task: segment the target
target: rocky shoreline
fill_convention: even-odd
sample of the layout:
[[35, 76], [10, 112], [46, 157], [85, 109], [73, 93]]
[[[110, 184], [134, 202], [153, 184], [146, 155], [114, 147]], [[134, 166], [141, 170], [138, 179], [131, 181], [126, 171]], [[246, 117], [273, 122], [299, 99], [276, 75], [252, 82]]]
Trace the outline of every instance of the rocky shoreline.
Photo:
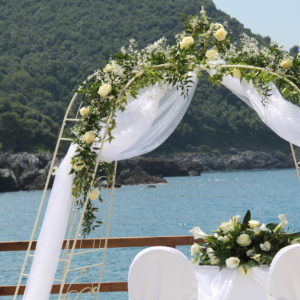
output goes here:
[[[212, 152], [208, 154], [196, 153], [180, 153], [168, 156], [152, 157], [140, 157], [128, 160], [118, 162], [117, 181], [116, 179], [117, 186], [124, 185], [146, 184], [167, 183], [164, 177], [181, 176], [196, 176], [200, 175], [202, 171], [223, 170], [240, 170], [263, 169], [289, 168], [293, 167], [292, 157], [281, 153], [269, 153], [258, 151], [238, 151], [233, 149], [226, 153]], [[51, 160], [51, 155], [42, 153], [35, 154], [25, 153], [19, 153], [15, 154], [7, 153], [0, 153], [0, 192], [24, 190], [37, 190], [42, 189], [46, 180]], [[53, 175], [52, 177], [50, 187], [53, 180]]]

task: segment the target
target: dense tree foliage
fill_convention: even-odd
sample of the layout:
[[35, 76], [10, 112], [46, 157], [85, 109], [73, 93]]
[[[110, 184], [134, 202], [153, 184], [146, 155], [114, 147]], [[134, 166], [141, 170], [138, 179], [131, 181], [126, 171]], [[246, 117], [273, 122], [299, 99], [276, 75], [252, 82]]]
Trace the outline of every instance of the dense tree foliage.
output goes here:
[[[135, 38], [141, 47], [165, 35], [172, 43], [174, 35], [183, 28], [179, 20], [180, 13], [191, 14], [198, 14], [201, 4], [205, 5], [209, 16], [217, 22], [227, 21], [234, 41], [243, 32], [253, 34], [235, 19], [216, 9], [211, 0], [148, 0], [112, 0], [108, 1], [98, 0], [21, 0], [1, 1], [0, 19], [0, 132], [1, 150], [22, 151], [52, 150], [63, 115], [75, 87], [89, 74], [104, 63], [112, 53], [116, 52], [131, 38]], [[202, 151], [212, 149], [226, 149], [232, 147], [243, 149], [284, 149], [285, 144], [265, 127], [245, 105], [224, 88], [213, 87], [208, 80], [202, 79], [199, 84], [193, 103], [181, 125], [160, 151]], [[270, 39], [255, 35], [260, 43], [268, 43]], [[298, 49], [292, 49], [293, 53]]]

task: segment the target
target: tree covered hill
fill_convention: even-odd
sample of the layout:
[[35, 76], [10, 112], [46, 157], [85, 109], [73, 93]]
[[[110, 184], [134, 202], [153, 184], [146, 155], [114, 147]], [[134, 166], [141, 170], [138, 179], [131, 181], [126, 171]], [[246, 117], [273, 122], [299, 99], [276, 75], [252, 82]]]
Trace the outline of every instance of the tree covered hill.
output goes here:
[[[198, 14], [201, 6], [204, 5], [210, 17], [219, 22], [227, 21], [234, 41], [243, 31], [252, 36], [250, 31], [244, 28], [237, 20], [218, 10], [211, 0], [112, 0], [108, 1], [98, 0], [12, 0], [6, 1], [0, 0], [0, 120], [0, 151], [52, 151], [65, 109], [73, 93], [74, 89], [87, 75], [100, 66], [104, 65], [106, 60], [131, 38], [135, 38], [141, 47], [166, 35], [170, 43], [174, 42], [174, 35], [183, 28], [179, 20], [180, 13], [191, 14]], [[212, 149], [226, 149], [233, 147], [240, 149], [257, 149], [264, 150], [285, 149], [285, 144], [260, 122], [254, 113], [249, 110], [244, 104], [224, 88], [212, 87], [208, 80], [201, 78], [191, 106], [181, 125], [159, 151], [200, 151]], [[255, 35], [261, 43], [268, 43], [270, 39]]]

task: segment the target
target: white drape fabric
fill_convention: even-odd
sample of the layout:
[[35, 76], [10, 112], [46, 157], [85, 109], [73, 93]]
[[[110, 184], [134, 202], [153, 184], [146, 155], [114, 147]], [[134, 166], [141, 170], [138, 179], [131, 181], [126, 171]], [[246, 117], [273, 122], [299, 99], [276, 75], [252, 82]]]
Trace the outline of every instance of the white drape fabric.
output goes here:
[[141, 251], [134, 259], [130, 267], [128, 277], [128, 300], [197, 300], [197, 279], [192, 265], [184, 255], [179, 251], [177, 249], [165, 247], [151, 247]]
[[194, 266], [198, 284], [198, 299], [203, 300], [267, 300], [267, 276], [269, 267], [255, 267], [246, 275], [241, 274], [238, 269], [231, 269], [225, 268], [221, 270], [218, 266]]
[[268, 282], [267, 286], [268, 294], [268, 300], [300, 300], [300, 286], [299, 282], [300, 276], [300, 244], [288, 246], [279, 251], [274, 258], [271, 264], [270, 269], [268, 276]]
[[57, 267], [61, 251], [63, 241], [65, 236], [72, 204], [71, 190], [72, 182], [72, 177], [69, 173], [71, 169], [70, 161], [75, 152], [75, 145], [71, 145], [67, 154], [61, 163], [56, 175], [51, 194], [48, 202], [47, 209], [39, 236], [37, 246], [35, 251], [30, 273], [23, 298], [27, 300], [49, 299], [49, 296]]
[[[192, 99], [197, 83], [197, 79], [194, 73], [190, 73], [193, 81], [190, 85], [188, 97], [184, 97], [181, 93], [181, 90], [166, 84], [157, 84], [151, 87], [141, 90], [136, 98], [129, 98], [125, 112], [117, 111], [116, 126], [112, 133], [114, 140], [110, 143], [105, 143], [100, 157], [102, 161], [110, 161], [126, 159], [152, 151], [163, 143], [175, 129], [184, 115]], [[76, 145], [71, 145], [69, 151], [59, 167], [51, 193], [40, 233], [38, 238], [37, 247], [32, 265], [23, 300], [45, 300], [49, 299], [50, 292], [58, 263], [63, 240], [65, 236], [72, 204], [71, 189], [72, 181], [72, 177], [69, 173], [71, 168], [70, 159], [74, 154], [76, 149]]]
[[300, 147], [300, 107], [297, 106], [284, 99], [278, 90], [274, 85], [271, 85], [271, 95], [267, 97], [264, 104], [261, 96], [251, 83], [248, 83], [244, 80], [241, 81], [229, 75], [224, 78], [224, 79], [222, 84], [253, 109], [255, 110], [263, 122], [279, 136], [289, 142]]
[[177, 127], [184, 115], [191, 101], [196, 87], [197, 79], [194, 73], [190, 73], [194, 82], [191, 86], [187, 97], [183, 98], [181, 89], [163, 84], [157, 84], [151, 88], [146, 88], [140, 91], [138, 98], [130, 98], [124, 112], [117, 112], [117, 127], [113, 130], [112, 135], [114, 138], [112, 142], [104, 145], [101, 155], [101, 161], [123, 160], [150, 152], [163, 143]]

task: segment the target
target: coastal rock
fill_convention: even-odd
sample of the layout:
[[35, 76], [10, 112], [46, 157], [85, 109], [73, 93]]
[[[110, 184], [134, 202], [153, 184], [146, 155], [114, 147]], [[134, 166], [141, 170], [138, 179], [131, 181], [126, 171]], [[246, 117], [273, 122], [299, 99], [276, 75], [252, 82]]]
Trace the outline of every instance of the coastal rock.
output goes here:
[[19, 186], [15, 175], [13, 171], [9, 169], [0, 169], [0, 192], [15, 191], [19, 189]]
[[141, 169], [134, 170], [130, 169], [125, 169], [121, 171], [117, 177], [116, 183], [122, 185], [131, 185], [157, 183], [167, 183], [167, 180], [161, 176], [153, 176]]
[[119, 170], [127, 169], [134, 170], [143, 170], [147, 173], [153, 176], [161, 176], [165, 177], [180, 176], [195, 176], [200, 175], [202, 171], [202, 167], [200, 163], [196, 161], [191, 162], [189, 161], [184, 161], [181, 159], [173, 159], [161, 157], [154, 158], [148, 157], [141, 157], [132, 159], [128, 160], [119, 162]]
[[[269, 153], [258, 151], [239, 151], [233, 148], [224, 153], [217, 151], [212, 151], [209, 153], [179, 153], [171, 155], [155, 157], [139, 157], [119, 162], [117, 173], [117, 186], [129, 184], [148, 184], [163, 183], [167, 181], [162, 177], [181, 176], [196, 176], [200, 175], [202, 171], [219, 170], [239, 170], [289, 168], [295, 167], [291, 156], [280, 152], [274, 153]], [[47, 154], [41, 153], [37, 154], [23, 153], [12, 154], [8, 153], [0, 153], [0, 191], [30, 190], [43, 189], [45, 184], [52, 157], [51, 154]], [[51, 188], [54, 176], [51, 176], [50, 186]], [[60, 165], [57, 161], [56, 166]]]

